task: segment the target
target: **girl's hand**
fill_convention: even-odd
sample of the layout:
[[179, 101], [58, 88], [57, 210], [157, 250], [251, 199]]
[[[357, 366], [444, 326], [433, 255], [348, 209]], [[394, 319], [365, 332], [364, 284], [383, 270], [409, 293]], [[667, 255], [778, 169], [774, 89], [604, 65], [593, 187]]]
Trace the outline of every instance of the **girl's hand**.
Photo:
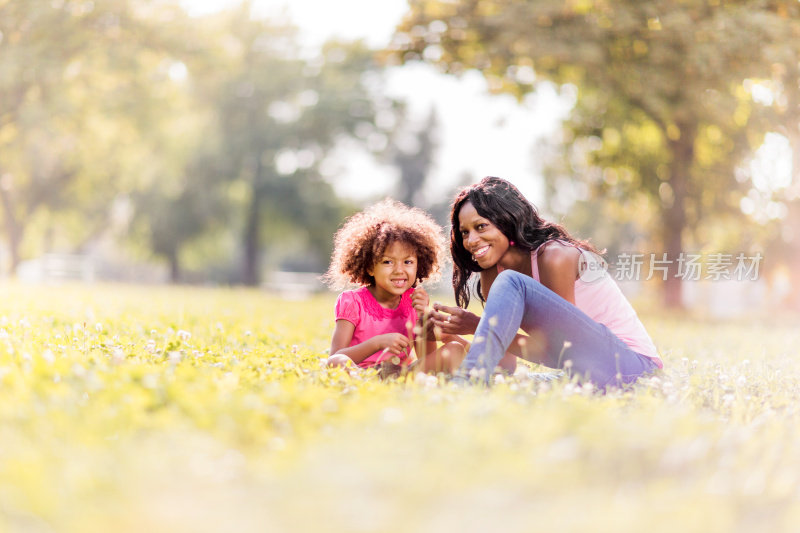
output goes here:
[[377, 344], [378, 350], [384, 350], [395, 355], [408, 355], [411, 344], [411, 340], [405, 335], [398, 333], [385, 333], [387, 334], [378, 335], [373, 338]]
[[434, 303], [431, 318], [435, 326], [441, 329], [442, 333], [454, 335], [469, 334], [474, 334], [480, 321], [480, 317], [462, 308], [445, 306], [438, 303]]
[[417, 287], [414, 291], [411, 298], [412, 304], [419, 318], [425, 316], [429, 303], [429, 296], [425, 290], [421, 287]]

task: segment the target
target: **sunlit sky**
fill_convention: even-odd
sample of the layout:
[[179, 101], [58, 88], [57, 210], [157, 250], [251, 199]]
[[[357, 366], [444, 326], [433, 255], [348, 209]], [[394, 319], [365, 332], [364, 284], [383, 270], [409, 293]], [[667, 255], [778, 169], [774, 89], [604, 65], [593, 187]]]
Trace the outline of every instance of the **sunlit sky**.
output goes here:
[[[545, 91], [521, 105], [510, 96], [489, 96], [483, 78], [475, 72], [460, 78], [439, 74], [430, 66], [418, 64], [392, 69], [389, 74], [387, 91], [390, 96], [405, 100], [414, 119], [423, 121], [435, 105], [440, 121], [439, 148], [427, 192], [431, 195], [449, 194], [455, 184], [466, 171], [476, 179], [488, 175], [504, 177], [515, 183], [534, 202], [541, 202], [541, 182], [532, 152], [536, 140], [557, 130], [559, 115], [566, 113], [568, 106], [559, 100], [554, 91]], [[395, 27], [407, 9], [406, 0], [254, 0], [254, 7], [258, 13], [272, 17], [287, 18], [300, 28], [302, 42], [309, 47], [317, 46], [329, 38], [363, 39], [372, 46], [379, 47], [388, 43]], [[346, 170], [335, 184], [340, 194], [361, 199], [391, 193], [398, 176], [395, 169], [375, 163], [369, 155], [354, 153], [340, 154], [340, 166]], [[232, 0], [184, 0], [183, 4], [194, 14], [208, 13], [232, 5]]]

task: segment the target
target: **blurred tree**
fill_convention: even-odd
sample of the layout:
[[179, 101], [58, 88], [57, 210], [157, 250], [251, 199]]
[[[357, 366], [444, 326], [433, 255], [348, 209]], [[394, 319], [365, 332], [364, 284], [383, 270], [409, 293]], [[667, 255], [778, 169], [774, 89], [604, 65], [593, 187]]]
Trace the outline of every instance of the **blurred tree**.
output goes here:
[[425, 201], [421, 194], [432, 166], [437, 145], [438, 117], [435, 108], [432, 108], [425, 123], [416, 131], [410, 131], [402, 126], [396, 130], [390, 142], [389, 150], [391, 154], [391, 160], [400, 172], [400, 179], [398, 189], [398, 199], [406, 205], [426, 207], [429, 202]]
[[791, 56], [796, 63], [800, 44], [800, 3], [786, 0], [759, 3], [658, 0], [652, 2], [592, 0], [565, 3], [557, 0], [508, 2], [498, 0], [468, 1], [414, 0], [393, 45], [402, 61], [424, 59], [456, 74], [473, 67], [483, 72], [492, 90], [523, 95], [544, 79], [578, 87], [576, 108], [568, 127], [573, 136], [568, 142], [589, 138], [600, 142], [587, 153], [590, 166], [598, 169], [587, 176], [596, 188], [607, 191], [628, 185], [660, 212], [661, 244], [673, 261], [664, 288], [665, 304], [674, 307], [682, 306], [676, 258], [684, 248], [684, 239], [708, 212], [737, 209], [740, 195], [730, 193], [736, 164], [761, 141], [768, 128], [766, 115], [743, 88], [744, 80], [769, 78], [775, 64]]
[[341, 220], [342, 207], [329, 184], [321, 179], [316, 169], [342, 136], [366, 138], [374, 130], [373, 109], [367, 73], [378, 68], [371, 53], [359, 43], [330, 43], [324, 46], [319, 57], [307, 60], [301, 58], [293, 28], [252, 17], [250, 1], [218, 18], [224, 23], [219, 60], [213, 71], [201, 68], [191, 73], [198, 90], [212, 103], [221, 142], [221, 165], [241, 215], [241, 244], [243, 252], [241, 282], [254, 286], [260, 282], [262, 250], [267, 241], [300, 240], [309, 243], [312, 250], [328, 251], [330, 238]]
[[[780, 175], [784, 169], [775, 168], [775, 162], [761, 172], [769, 174], [770, 181], [777, 182], [766, 191], [754, 185], [745, 200], [748, 204], [747, 212], [758, 223], [766, 225], [771, 229], [768, 245], [768, 256], [771, 264], [782, 264], [788, 274], [791, 286], [784, 303], [796, 310], [800, 310], [800, 61], [797, 56], [791, 57], [791, 50], [784, 50], [786, 56], [774, 63], [771, 79], [760, 80], [758, 88], [763, 98], [774, 101], [777, 116], [773, 123], [777, 134], [786, 140], [786, 153], [782, 155], [791, 161], [788, 179]], [[781, 139], [773, 139], [777, 144]], [[751, 176], [754, 182], [757, 176]]]
[[[176, 3], [159, 0], [100, 0], [93, 2], [70, 0], [0, 1], [0, 200], [12, 274], [19, 262], [26, 235], [38, 220], [50, 235], [56, 227], [68, 242], [78, 245], [106, 227], [112, 198], [126, 181], [125, 165], [131, 161], [137, 139], [135, 131], [145, 126], [152, 113], [153, 95], [168, 81], [169, 51], [185, 47], [185, 21]], [[60, 223], [70, 221], [65, 230]]]
[[161, 178], [142, 190], [133, 193], [133, 201], [136, 207], [133, 223], [134, 234], [140, 238], [154, 255], [162, 257], [168, 262], [170, 281], [174, 283], [182, 281], [181, 257], [187, 246], [223, 224], [228, 209], [223, 188], [219, 178], [222, 174], [218, 159], [212, 150], [199, 147], [188, 159], [186, 167], [173, 176], [161, 174]]

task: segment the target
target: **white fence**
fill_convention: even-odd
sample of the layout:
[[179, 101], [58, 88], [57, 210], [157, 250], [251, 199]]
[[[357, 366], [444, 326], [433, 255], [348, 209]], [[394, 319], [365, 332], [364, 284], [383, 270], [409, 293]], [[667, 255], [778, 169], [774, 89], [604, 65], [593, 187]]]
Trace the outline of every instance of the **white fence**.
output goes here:
[[96, 275], [96, 268], [94, 260], [89, 256], [77, 254], [45, 254], [37, 259], [21, 262], [17, 269], [17, 276], [21, 281], [34, 282], [48, 282], [73, 281], [94, 282]]
[[325, 286], [320, 279], [321, 273], [275, 271], [267, 275], [265, 283], [263, 285], [265, 289], [275, 292], [286, 298], [298, 299], [307, 297], [314, 293], [323, 292], [327, 290]]

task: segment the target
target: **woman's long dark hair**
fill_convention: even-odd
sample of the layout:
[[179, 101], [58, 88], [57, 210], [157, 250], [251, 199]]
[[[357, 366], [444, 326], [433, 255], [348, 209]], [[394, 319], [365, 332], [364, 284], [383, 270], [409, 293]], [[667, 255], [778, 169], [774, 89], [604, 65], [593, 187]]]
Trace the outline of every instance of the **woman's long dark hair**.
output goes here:
[[[491, 221], [519, 249], [531, 251], [548, 241], [558, 239], [578, 245], [582, 248], [597, 252], [593, 246], [586, 242], [575, 239], [560, 225], [546, 221], [540, 217], [536, 209], [521, 193], [516, 187], [507, 181], [496, 177], [485, 177], [479, 183], [463, 189], [454, 200], [450, 215], [451, 222], [450, 247], [453, 260], [453, 286], [458, 307], [466, 308], [470, 300], [469, 281], [473, 273], [483, 271], [464, 246], [459, 227], [459, 214], [462, 206], [467, 202], [471, 203], [479, 215]], [[484, 303], [479, 280], [476, 286], [476, 296]]]

